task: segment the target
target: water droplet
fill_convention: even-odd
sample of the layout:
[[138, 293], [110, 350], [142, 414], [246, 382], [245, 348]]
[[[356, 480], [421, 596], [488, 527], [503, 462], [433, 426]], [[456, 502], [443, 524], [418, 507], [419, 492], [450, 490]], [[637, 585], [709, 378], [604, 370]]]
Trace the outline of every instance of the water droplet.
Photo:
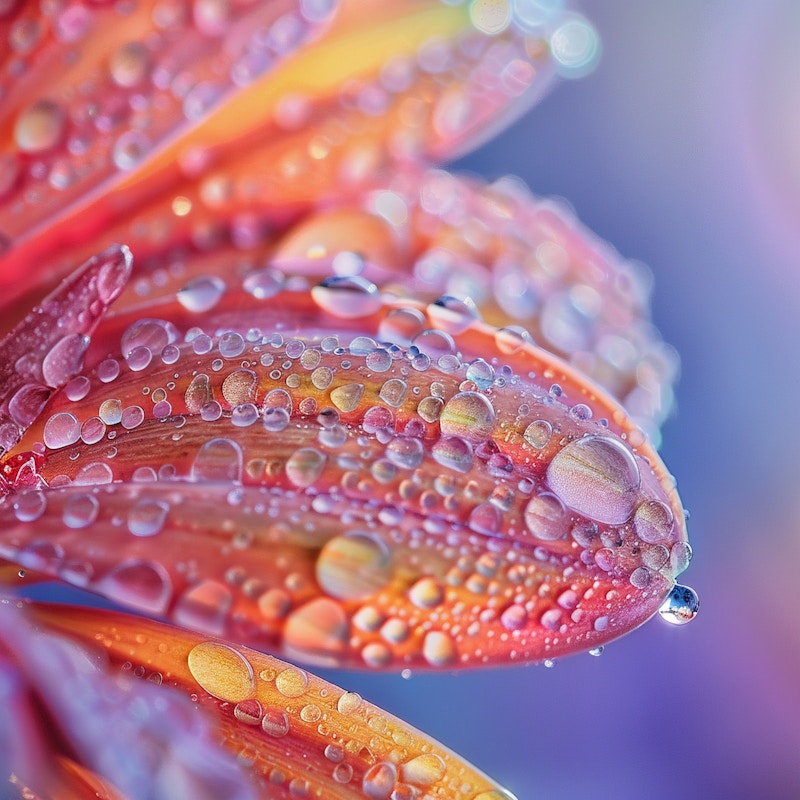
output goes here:
[[253, 699], [256, 693], [255, 678], [252, 666], [243, 655], [228, 645], [210, 641], [197, 644], [188, 654], [187, 663], [190, 672], [201, 688], [209, 694], [225, 702], [238, 703]]
[[81, 529], [90, 526], [95, 522], [99, 512], [99, 502], [93, 495], [85, 494], [81, 494], [70, 497], [65, 504], [62, 515], [63, 522], [68, 527], [74, 529]]
[[305, 659], [316, 659], [318, 663], [329, 663], [335, 666], [335, 657], [343, 652], [349, 639], [349, 624], [347, 616], [340, 604], [328, 598], [323, 597], [312, 600], [290, 614], [285, 623], [283, 634], [284, 646], [292, 653], [296, 653]]
[[397, 771], [394, 764], [387, 762], [381, 762], [370, 767], [364, 775], [362, 781], [362, 791], [365, 796], [371, 800], [388, 800], [393, 792], [397, 779]]
[[639, 470], [634, 455], [620, 442], [605, 436], [589, 435], [571, 442], [555, 455], [547, 469], [547, 480], [554, 493], [570, 508], [592, 519], [609, 524], [621, 524], [629, 518], [638, 495], [640, 480]]
[[183, 307], [190, 311], [197, 313], [208, 311], [216, 306], [226, 291], [226, 284], [222, 279], [216, 276], [203, 276], [191, 279], [177, 294], [177, 299]]
[[121, 170], [130, 170], [139, 164], [150, 151], [151, 144], [148, 138], [138, 131], [127, 131], [118, 138], [113, 147], [112, 158], [114, 165]]
[[316, 566], [316, 578], [322, 589], [332, 597], [341, 600], [355, 600], [369, 597], [385, 587], [392, 576], [391, 557], [390, 552], [383, 542], [370, 534], [355, 531], [333, 538], [324, 546], [317, 559]]
[[348, 319], [364, 317], [377, 311], [381, 305], [380, 297], [376, 286], [360, 276], [328, 277], [311, 290], [312, 298], [322, 309], [335, 316]]
[[307, 691], [309, 682], [307, 673], [299, 668], [293, 667], [289, 667], [279, 672], [275, 679], [275, 684], [278, 691], [286, 697], [293, 698], [301, 696]]
[[145, 46], [138, 42], [131, 42], [122, 46], [113, 53], [109, 61], [109, 67], [112, 80], [119, 86], [125, 88], [131, 88], [140, 84], [147, 78], [150, 68], [151, 62], [149, 54]]
[[692, 588], [676, 583], [659, 609], [660, 616], [671, 624], [680, 625], [689, 622], [697, 615], [699, 608], [699, 597]]
[[123, 562], [115, 567], [97, 583], [96, 589], [106, 597], [143, 613], [161, 616], [165, 614], [172, 592], [172, 585], [169, 575], [163, 566], [154, 562], [135, 559]]
[[231, 590], [224, 584], [212, 579], [206, 579], [192, 586], [181, 595], [174, 609], [173, 614], [174, 621], [179, 625], [213, 635], [221, 636], [225, 631], [225, 624], [233, 603], [233, 596]]
[[26, 491], [16, 496], [13, 505], [14, 513], [17, 519], [21, 522], [31, 522], [41, 517], [45, 510], [47, 505], [46, 496], [40, 491], [34, 490], [32, 491]]
[[51, 449], [59, 449], [76, 443], [80, 437], [80, 426], [75, 416], [67, 412], [60, 412], [51, 416], [45, 424], [43, 434], [44, 444]]
[[429, 631], [424, 637], [422, 654], [425, 659], [431, 666], [440, 667], [451, 665], [456, 661], [458, 655], [455, 644], [451, 636], [447, 632], [441, 631]]
[[262, 730], [269, 735], [278, 738], [286, 736], [289, 731], [289, 721], [287, 715], [282, 711], [275, 709], [268, 709], [265, 712], [261, 721]]
[[286, 476], [291, 483], [300, 488], [306, 488], [313, 485], [320, 476], [326, 463], [327, 458], [321, 451], [308, 447], [296, 450], [288, 459], [285, 466]]
[[282, 288], [284, 284], [285, 278], [283, 274], [277, 270], [269, 268], [255, 271], [247, 275], [243, 282], [243, 290], [257, 299], [266, 299], [271, 297], [278, 293]]
[[566, 522], [567, 522], [564, 505], [556, 495], [549, 492], [543, 492], [530, 499], [525, 509], [524, 515], [527, 528], [536, 538], [546, 541], [553, 541], [562, 538], [565, 534]]
[[146, 537], [158, 534], [163, 528], [169, 508], [168, 503], [146, 499], [141, 499], [129, 511], [127, 519], [128, 530], [135, 536]]
[[435, 461], [441, 465], [462, 473], [468, 472], [472, 465], [472, 448], [468, 442], [458, 437], [441, 437], [432, 447], [432, 455]]
[[400, 777], [404, 782], [420, 786], [429, 786], [443, 779], [446, 773], [446, 765], [444, 761], [439, 755], [432, 753], [425, 753], [410, 760], [401, 766]]
[[330, 397], [331, 401], [340, 412], [349, 413], [356, 410], [364, 392], [364, 384], [353, 383], [340, 386], [330, 392]]
[[236, 719], [245, 724], [255, 726], [260, 724], [263, 716], [263, 709], [260, 702], [256, 699], [246, 699], [236, 704], [234, 708], [234, 715]]
[[671, 509], [665, 504], [656, 500], [648, 500], [640, 504], [636, 509], [633, 520], [637, 535], [644, 541], [651, 543], [660, 542], [668, 538], [671, 533], [674, 519]]
[[160, 353], [164, 347], [178, 340], [179, 333], [176, 327], [168, 321], [158, 319], [142, 318], [133, 323], [126, 329], [121, 338], [120, 345], [122, 356], [127, 359], [136, 347], [146, 347], [153, 353]]
[[448, 436], [456, 436], [475, 443], [484, 441], [490, 437], [494, 429], [496, 418], [496, 414], [489, 400], [483, 395], [476, 392], [462, 392], [457, 394], [446, 403], [439, 418], [442, 434]]
[[52, 387], [59, 387], [65, 383], [80, 370], [83, 362], [83, 356], [89, 343], [89, 337], [77, 333], [66, 336], [57, 342], [46, 355], [42, 363], [42, 372], [45, 383]]
[[535, 420], [529, 424], [523, 434], [526, 441], [533, 447], [537, 449], [543, 449], [549, 441], [552, 434], [552, 426], [547, 420]]
[[441, 584], [435, 578], [428, 576], [420, 579], [410, 588], [408, 593], [409, 599], [416, 607], [423, 609], [431, 609], [436, 607], [444, 601], [444, 590]]
[[232, 331], [228, 331], [221, 335], [219, 341], [219, 346], [220, 354], [225, 358], [236, 358], [244, 352], [245, 346], [244, 338], [239, 333]]
[[28, 153], [39, 153], [53, 148], [61, 139], [64, 131], [66, 116], [63, 107], [49, 100], [39, 100], [20, 114], [14, 128], [14, 136], [17, 147], [22, 151]]
[[234, 441], [223, 438], [217, 438], [204, 443], [195, 457], [192, 467], [191, 475], [193, 480], [200, 481], [214, 481], [241, 482], [243, 467], [243, 456], [240, 446]]

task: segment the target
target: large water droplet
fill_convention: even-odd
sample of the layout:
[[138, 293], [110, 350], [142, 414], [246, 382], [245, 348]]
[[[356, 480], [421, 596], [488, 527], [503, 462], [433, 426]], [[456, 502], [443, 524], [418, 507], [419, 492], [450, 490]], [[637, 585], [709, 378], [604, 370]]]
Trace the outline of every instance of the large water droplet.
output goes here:
[[331, 539], [322, 549], [316, 563], [316, 576], [320, 587], [332, 597], [342, 600], [354, 600], [366, 598], [378, 592], [386, 586], [392, 574], [390, 552], [382, 541], [366, 533], [351, 532]]
[[676, 584], [659, 609], [660, 616], [671, 624], [680, 625], [689, 622], [697, 615], [699, 608], [699, 599], [697, 594], [692, 588], [680, 584]]
[[170, 506], [165, 502], [146, 499], [141, 499], [128, 511], [127, 524], [129, 530], [134, 536], [147, 537], [158, 534], [162, 529]]
[[324, 310], [335, 316], [343, 318], [359, 318], [373, 313], [380, 308], [381, 302], [377, 287], [360, 276], [328, 277], [310, 291], [314, 301]]
[[442, 434], [446, 436], [457, 436], [470, 442], [482, 442], [489, 438], [493, 432], [496, 420], [496, 415], [494, 409], [488, 399], [483, 395], [476, 392], [461, 392], [452, 397], [445, 405], [439, 418]]
[[305, 659], [310, 659], [335, 666], [335, 657], [343, 652], [349, 639], [349, 624], [348, 619], [341, 605], [333, 600], [322, 597], [311, 601], [302, 606], [291, 614], [286, 621], [283, 633], [285, 647], [291, 652]]
[[621, 524], [629, 518], [638, 495], [640, 480], [639, 470], [634, 456], [622, 443], [609, 437], [589, 435], [570, 443], [555, 455], [547, 469], [547, 481], [554, 493], [570, 508], [592, 519], [609, 524]]
[[192, 467], [191, 475], [193, 480], [200, 481], [224, 481], [241, 482], [243, 466], [243, 455], [240, 446], [232, 440], [221, 438], [217, 438], [204, 443], [195, 457]]
[[191, 279], [177, 294], [177, 298], [183, 307], [190, 311], [198, 313], [208, 311], [217, 305], [226, 290], [226, 284], [222, 279], [216, 276], [203, 276]]
[[254, 698], [256, 693], [255, 678], [252, 666], [243, 655], [228, 645], [210, 641], [198, 644], [188, 653], [187, 662], [191, 674], [203, 690], [215, 697], [226, 702], [237, 703]]
[[161, 616], [165, 614], [172, 592], [171, 578], [163, 566], [154, 562], [135, 559], [123, 562], [115, 567], [97, 583], [96, 589], [105, 596], [133, 609], [152, 615]]

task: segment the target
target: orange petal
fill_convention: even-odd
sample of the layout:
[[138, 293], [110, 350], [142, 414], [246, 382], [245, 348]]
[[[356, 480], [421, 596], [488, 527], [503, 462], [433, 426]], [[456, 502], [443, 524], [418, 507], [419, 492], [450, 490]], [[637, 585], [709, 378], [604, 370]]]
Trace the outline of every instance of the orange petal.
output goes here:
[[[639, 625], [658, 609], [690, 557], [681, 505], [664, 464], [620, 407], [570, 367], [512, 330], [499, 330], [435, 306], [383, 300], [358, 279], [335, 279], [309, 291], [283, 291], [262, 301], [243, 288], [228, 287], [210, 308], [191, 312], [192, 302], [161, 301], [148, 308], [162, 320], [123, 313], [104, 322], [105, 343], [121, 340], [123, 351], [88, 374], [88, 393], [71, 401], [67, 390], [54, 399], [18, 447], [39, 454], [35, 476], [51, 488], [14, 494], [0, 506], [0, 555], [26, 567], [60, 576], [151, 614], [170, 616], [181, 624], [283, 649], [308, 660], [376, 667], [478, 665], [515, 660], [540, 660], [598, 646]], [[198, 323], [224, 332], [214, 337], [201, 332]]]
[[[313, 43], [300, 47], [319, 26], [286, 3], [258, 4], [221, 25], [230, 27], [217, 36], [202, 32], [176, 12], [168, 20], [162, 3], [148, 16], [149, 4], [134, 16], [135, 28], [121, 42], [116, 8], [82, 7], [90, 28], [75, 66], [47, 84], [49, 65], [60, 62], [69, 46], [51, 36], [37, 50], [25, 82], [4, 105], [18, 132], [4, 157], [17, 176], [0, 199], [0, 210], [9, 209], [3, 231], [7, 247], [0, 283], [16, 294], [31, 281], [27, 264], [38, 263], [42, 270], [63, 271], [63, 248], [87, 242], [124, 221], [140, 216], [137, 238], [144, 238], [141, 225], [172, 224], [171, 204], [178, 198], [216, 214], [261, 212], [278, 219], [317, 200], [359, 188], [382, 166], [452, 157], [477, 142], [507, 117], [517, 115], [542, 93], [551, 78], [548, 38], [555, 21], [524, 32], [508, 23], [491, 30], [477, 26], [467, 7], [407, 0], [391, 4], [345, 3], [329, 32]], [[142, 80], [129, 87], [125, 82], [141, 60]], [[53, 129], [53, 144], [37, 151], [37, 141]], [[96, 95], [85, 99], [76, 86], [91, 85]], [[118, 59], [123, 66], [125, 81], [114, 75]], [[209, 0], [194, 8], [222, 8]], [[49, 96], [34, 101], [45, 85]], [[247, 52], [234, 64], [232, 53]], [[283, 58], [295, 46], [299, 51], [290, 58]]]
[[298, 668], [252, 650], [141, 619], [110, 612], [53, 605], [35, 605], [34, 616], [49, 629], [75, 638], [87, 646], [103, 646], [115, 668], [179, 690], [216, 718], [221, 740], [261, 781], [269, 798], [290, 800], [305, 795], [341, 800], [367, 797], [378, 798], [446, 795], [451, 800], [512, 800], [510, 795], [456, 755], [396, 718], [370, 704], [353, 692], [346, 692]]

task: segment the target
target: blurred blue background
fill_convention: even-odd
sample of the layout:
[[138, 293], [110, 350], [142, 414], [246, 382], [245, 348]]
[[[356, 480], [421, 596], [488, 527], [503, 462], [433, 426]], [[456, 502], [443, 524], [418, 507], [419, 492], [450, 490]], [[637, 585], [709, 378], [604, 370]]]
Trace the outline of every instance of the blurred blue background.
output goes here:
[[798, 431], [800, 312], [800, 4], [793, 1], [604, 0], [584, 3], [583, 11], [600, 33], [604, 52], [597, 70], [581, 80], [560, 83], [524, 120], [455, 166], [490, 178], [512, 172], [522, 176], [536, 194], [566, 197], [582, 221], [626, 256], [646, 262], [654, 272], [654, 320], [683, 358], [677, 412], [665, 427], [662, 451], [691, 513], [690, 533], [696, 557], [683, 579], [700, 593], [701, 610], [691, 625], [676, 629], [656, 619], [597, 658], [586, 655], [562, 660], [552, 669], [531, 667], [462, 674], [400, 677], [333, 673], [327, 675], [418, 726], [474, 762], [522, 798], [706, 799], [800, 798], [800, 435]]

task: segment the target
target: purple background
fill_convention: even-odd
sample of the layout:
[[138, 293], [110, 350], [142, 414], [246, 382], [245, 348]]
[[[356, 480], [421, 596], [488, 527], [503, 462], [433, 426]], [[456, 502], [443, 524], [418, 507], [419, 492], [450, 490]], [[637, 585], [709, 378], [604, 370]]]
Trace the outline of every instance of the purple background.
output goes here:
[[514, 668], [478, 673], [400, 677], [328, 673], [332, 678], [418, 726], [474, 762], [522, 798], [702, 799], [800, 798], [800, 437], [798, 421], [800, 323], [800, 2], [688, 0], [605, 0], [585, 3], [584, 12], [601, 33], [604, 52], [599, 68], [583, 80], [563, 83], [516, 126], [455, 166], [492, 177], [511, 172], [521, 175], [537, 194], [567, 197], [582, 221], [628, 256], [649, 263], [655, 277], [654, 316], [666, 339], [677, 347], [683, 360], [677, 413], [666, 425], [662, 450], [691, 512], [690, 531], [696, 558], [682, 578], [701, 594], [701, 614], [688, 626], [676, 629], [656, 619], [597, 658], [585, 655], [562, 660], [553, 668]]

